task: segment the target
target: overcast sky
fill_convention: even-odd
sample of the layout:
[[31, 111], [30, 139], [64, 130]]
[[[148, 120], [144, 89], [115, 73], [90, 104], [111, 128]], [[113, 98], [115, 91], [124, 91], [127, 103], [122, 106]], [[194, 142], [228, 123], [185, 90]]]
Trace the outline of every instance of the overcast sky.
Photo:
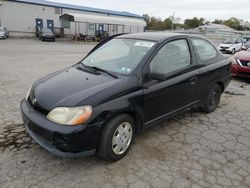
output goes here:
[[92, 7], [96, 8], [100, 8], [121, 11], [126, 11], [134, 13], [141, 15], [147, 13], [152, 16], [160, 17], [164, 19], [172, 15], [175, 10], [175, 17], [179, 17], [183, 20], [187, 18], [198, 17], [203, 17], [206, 19], [211, 21], [215, 19], [227, 19], [231, 17], [235, 17], [246, 20], [246, 21], [250, 21], [250, 0], [50, 0], [58, 2], [74, 4]]

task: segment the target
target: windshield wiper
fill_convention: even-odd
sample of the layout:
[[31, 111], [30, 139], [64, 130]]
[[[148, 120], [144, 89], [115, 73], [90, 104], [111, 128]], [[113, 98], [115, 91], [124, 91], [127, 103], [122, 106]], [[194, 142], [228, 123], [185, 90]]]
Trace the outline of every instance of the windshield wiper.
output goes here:
[[[118, 77], [112, 73], [108, 71], [98, 67], [87, 66], [91, 68], [91, 69], [95, 69], [94, 70], [103, 72], [109, 75], [114, 78], [118, 79]], [[85, 64], [85, 66], [86, 66], [86, 65]]]
[[78, 64], [77, 68], [85, 71], [93, 74], [100, 75], [100, 73], [90, 67], [85, 65], [81, 63], [79, 64]]
[[94, 67], [86, 65], [82, 63], [80, 63], [78, 67], [79, 68], [88, 72], [90, 72], [96, 74], [100, 74], [100, 73], [96, 71], [100, 71], [103, 72], [111, 76], [112, 77], [117, 79], [118, 78], [117, 76], [113, 74], [108, 71], [98, 67], [92, 66]]

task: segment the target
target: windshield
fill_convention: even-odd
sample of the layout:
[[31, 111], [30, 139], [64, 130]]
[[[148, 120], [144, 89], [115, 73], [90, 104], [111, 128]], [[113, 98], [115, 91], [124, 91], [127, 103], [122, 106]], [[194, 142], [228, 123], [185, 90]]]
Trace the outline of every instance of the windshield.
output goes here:
[[228, 38], [224, 40], [223, 43], [226, 44], [234, 44], [236, 40], [235, 38]]
[[141, 40], [133, 39], [113, 39], [102, 46], [95, 51], [82, 61], [83, 64], [88, 66], [101, 68], [102, 69], [113, 72], [125, 74], [130, 74], [136, 67], [142, 59], [152, 47], [155, 43], [155, 42]]
[[46, 28], [42, 28], [42, 32], [47, 33], [52, 33], [52, 31], [50, 29]]
[[4, 32], [4, 29], [2, 28], [0, 28], [0, 32]]

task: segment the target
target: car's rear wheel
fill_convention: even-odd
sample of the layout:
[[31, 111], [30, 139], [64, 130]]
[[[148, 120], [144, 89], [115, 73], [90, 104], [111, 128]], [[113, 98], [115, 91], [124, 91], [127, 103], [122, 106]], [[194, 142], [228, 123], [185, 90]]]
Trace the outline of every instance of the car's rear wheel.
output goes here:
[[209, 113], [214, 111], [217, 107], [220, 101], [221, 95], [221, 89], [219, 85], [217, 84], [215, 85], [211, 88], [210, 89], [205, 100], [205, 102], [202, 108], [203, 111]]
[[107, 160], [111, 161], [115, 161], [119, 160], [125, 156], [128, 152], [129, 150], [134, 137], [135, 123], [134, 119], [129, 115], [127, 114], [121, 114], [109, 120], [105, 125], [102, 132], [99, 143], [98, 149], [97, 151], [98, 155]]

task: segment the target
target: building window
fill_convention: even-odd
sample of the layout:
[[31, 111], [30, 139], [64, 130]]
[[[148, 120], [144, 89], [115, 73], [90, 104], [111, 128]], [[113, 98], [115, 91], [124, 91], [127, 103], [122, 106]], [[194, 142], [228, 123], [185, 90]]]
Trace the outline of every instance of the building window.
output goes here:
[[62, 8], [55, 8], [55, 14], [62, 14], [61, 9]]
[[112, 27], [112, 31], [113, 33], [117, 33], [118, 31], [118, 25], [113, 25]]
[[65, 28], [70, 28], [70, 22], [66, 20], [62, 20], [62, 27]]
[[89, 24], [89, 30], [94, 30], [95, 29], [95, 25], [93, 24]]

